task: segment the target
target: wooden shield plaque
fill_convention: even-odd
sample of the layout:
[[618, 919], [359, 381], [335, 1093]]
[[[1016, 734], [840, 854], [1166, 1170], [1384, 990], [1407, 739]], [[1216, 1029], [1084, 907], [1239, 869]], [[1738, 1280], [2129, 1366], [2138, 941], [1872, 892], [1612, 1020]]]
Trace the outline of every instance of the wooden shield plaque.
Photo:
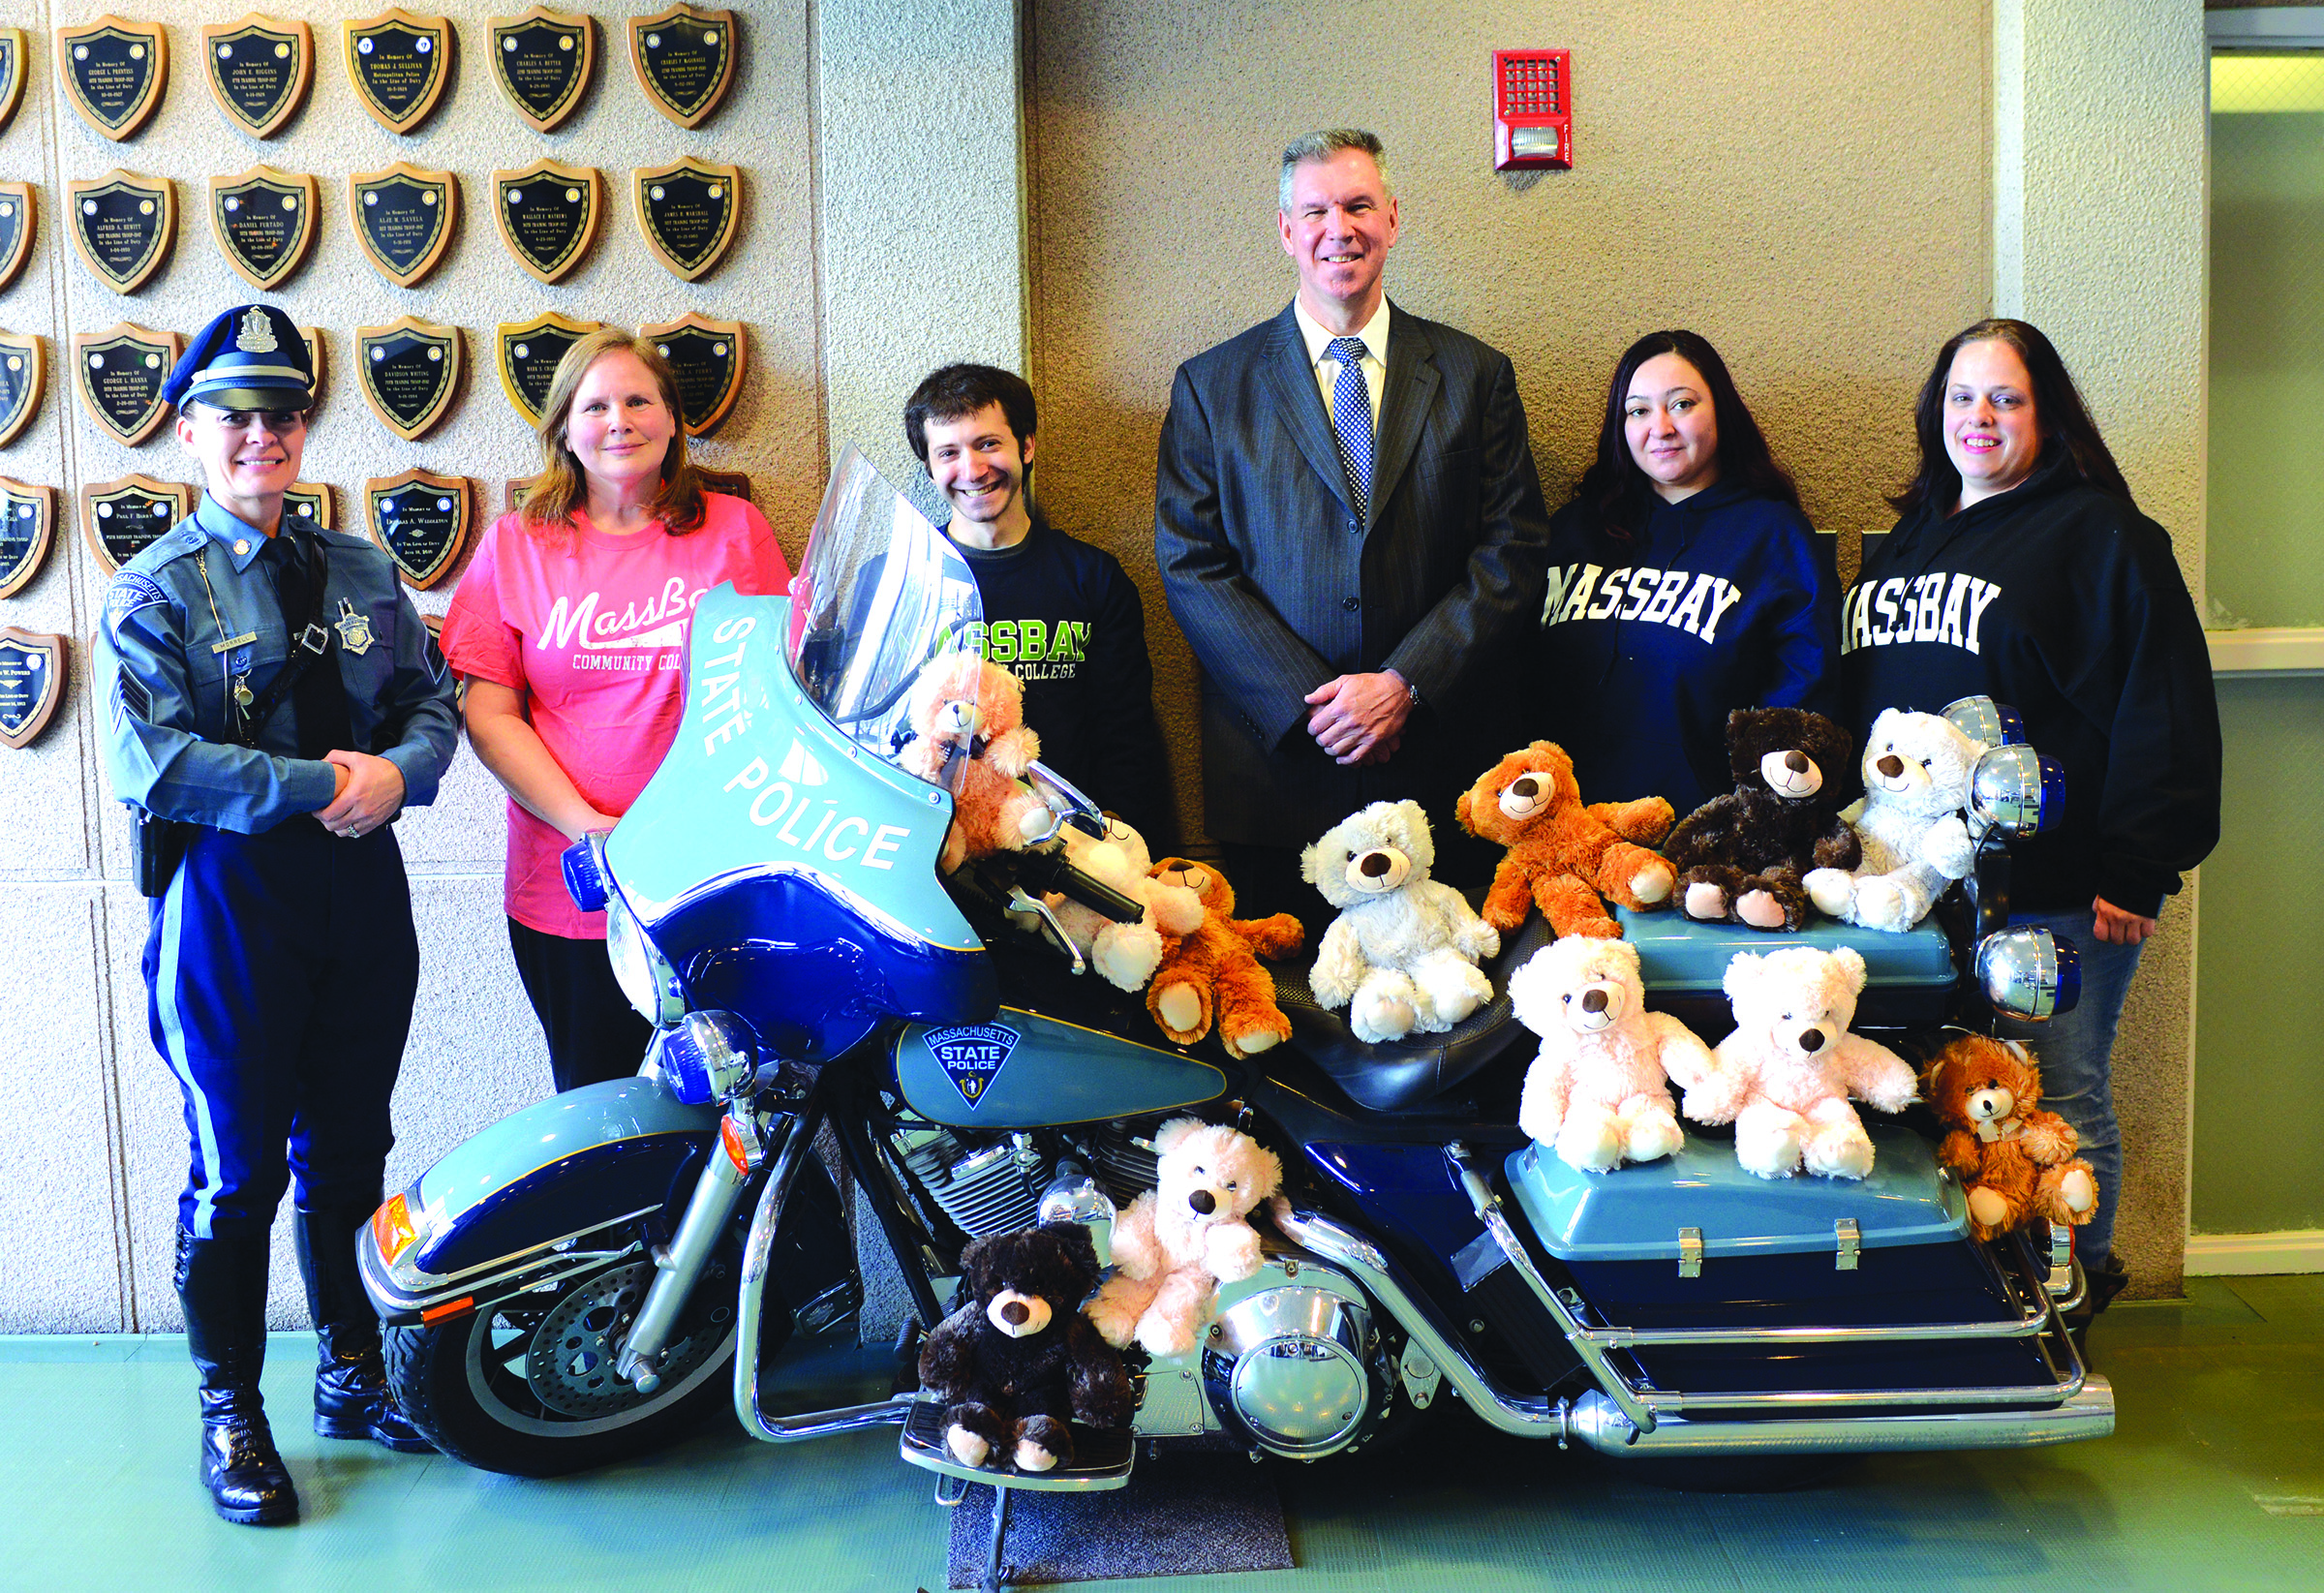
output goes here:
[[209, 213], [212, 229], [229, 265], [253, 287], [262, 291], [272, 290], [299, 267], [315, 238], [318, 207], [318, 182], [314, 176], [286, 173], [261, 164], [236, 176], [214, 176], [209, 179]]
[[328, 530], [335, 527], [334, 501], [331, 487], [324, 483], [296, 481], [284, 492], [284, 514], [296, 516], [310, 526]]
[[412, 287], [426, 276], [440, 260], [451, 238], [458, 201], [457, 178], [449, 171], [428, 171], [400, 162], [379, 171], [350, 175], [351, 219], [362, 250], [380, 271], [399, 287]]
[[137, 133], [160, 104], [167, 78], [167, 37], [161, 25], [137, 23], [107, 14], [89, 23], [56, 29], [57, 63], [67, 101], [90, 127], [107, 139], [122, 140]]
[[496, 361], [503, 388], [514, 408], [530, 425], [537, 425], [558, 366], [566, 351], [582, 338], [598, 329], [601, 323], [572, 320], [549, 311], [523, 323], [501, 323], [496, 330]]
[[311, 81], [314, 60], [311, 28], [304, 20], [280, 21], [253, 13], [234, 22], [205, 25], [201, 30], [206, 81], [215, 103], [234, 126], [258, 138], [271, 138], [295, 112]]
[[38, 573], [53, 538], [55, 489], [0, 476], [0, 597], [11, 597], [25, 586]]
[[752, 488], [750, 478], [746, 473], [709, 470], [696, 466], [696, 472], [704, 490], [718, 492], [749, 502], [752, 500]]
[[733, 13], [678, 4], [656, 15], [631, 18], [628, 25], [629, 53], [633, 71], [651, 106], [681, 127], [694, 129], [717, 108], [731, 81], [737, 55]]
[[181, 483], [164, 482], [136, 472], [113, 481], [84, 486], [80, 496], [81, 522], [86, 544], [108, 579], [148, 545], [193, 513], [197, 503], [196, 488]]
[[107, 286], [123, 294], [137, 291], [168, 259], [174, 240], [175, 205], [173, 185], [166, 178], [148, 178], [117, 168], [101, 178], [68, 183], [73, 243], [85, 265]]
[[176, 332], [157, 332], [124, 322], [100, 332], [74, 334], [71, 341], [76, 388], [84, 409], [107, 435], [130, 447], [142, 444], [162, 425], [168, 409], [160, 396], [163, 384], [183, 350], [182, 339]]
[[672, 273], [687, 281], [697, 280], [716, 265], [733, 239], [739, 215], [739, 168], [704, 162], [689, 156], [666, 167], [634, 170], [633, 196], [640, 227], [656, 256]]
[[359, 379], [367, 403], [382, 421], [405, 441], [414, 441], [441, 420], [456, 391], [462, 359], [462, 340], [459, 327], [433, 324], [406, 316], [385, 326], [358, 327], [356, 335]]
[[346, 66], [362, 108], [390, 133], [413, 132], [434, 108], [449, 79], [452, 29], [444, 17], [416, 15], [397, 7], [368, 20], [343, 22]]
[[35, 208], [34, 192], [28, 183], [0, 182], [0, 292], [7, 290], [29, 258], [35, 230]]
[[653, 341], [658, 352], [671, 363], [679, 379], [686, 430], [696, 437], [711, 432], [722, 421], [738, 394], [747, 355], [747, 335], [742, 322], [714, 321], [691, 311], [674, 322], [642, 327], [639, 335]]
[[37, 412], [43, 388], [45, 371], [44, 347], [38, 335], [20, 335], [0, 331], [0, 445], [6, 445], [21, 432]]
[[474, 496], [474, 484], [465, 477], [440, 475], [418, 467], [390, 477], [367, 479], [364, 486], [366, 528], [373, 539], [389, 555], [407, 585], [424, 590], [443, 578], [453, 567], [468, 535]]
[[25, 81], [27, 37], [23, 29], [15, 27], [0, 27], [0, 132], [5, 132], [19, 103]]
[[299, 330], [309, 358], [311, 377], [310, 387], [315, 399], [310, 406], [310, 415], [321, 407], [324, 382], [324, 346], [320, 328], [302, 326]]
[[521, 117], [537, 132], [551, 132], [576, 110], [590, 83], [595, 62], [595, 32], [590, 16], [558, 13], [536, 5], [514, 17], [493, 17], [488, 21], [495, 78]]
[[42, 732], [63, 697], [69, 641], [64, 635], [38, 633], [13, 626], [0, 628], [0, 746], [20, 750]]
[[546, 159], [521, 170], [501, 170], [494, 173], [495, 217], [504, 241], [525, 270], [544, 283], [556, 283], [578, 266], [594, 238], [602, 210], [598, 173], [593, 168], [568, 167]]

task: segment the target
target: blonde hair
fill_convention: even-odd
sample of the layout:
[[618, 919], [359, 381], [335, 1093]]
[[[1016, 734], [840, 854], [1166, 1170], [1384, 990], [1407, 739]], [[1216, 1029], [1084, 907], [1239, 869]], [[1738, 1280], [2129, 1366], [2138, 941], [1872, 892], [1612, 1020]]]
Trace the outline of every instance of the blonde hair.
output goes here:
[[607, 326], [578, 339], [561, 359], [551, 383], [536, 429], [544, 466], [529, 482], [521, 512], [524, 528], [535, 536], [572, 530], [572, 513], [587, 504], [586, 472], [566, 442], [570, 408], [589, 368], [608, 353], [627, 351], [647, 368], [675, 425], [659, 472], [661, 484], [652, 506], [669, 536], [684, 536], [701, 528], [706, 510], [700, 479], [688, 455], [683, 405], [676, 374], [652, 342]]

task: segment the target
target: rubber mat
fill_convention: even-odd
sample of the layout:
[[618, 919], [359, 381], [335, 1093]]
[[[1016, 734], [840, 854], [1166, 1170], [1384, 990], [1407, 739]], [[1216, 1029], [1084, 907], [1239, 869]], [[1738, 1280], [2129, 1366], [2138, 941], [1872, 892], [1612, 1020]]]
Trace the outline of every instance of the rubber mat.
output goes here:
[[[1015, 1491], [1002, 1554], [1004, 1583], [1044, 1583], [1293, 1569], [1294, 1563], [1272, 1467], [1257, 1466], [1233, 1454], [1204, 1454], [1142, 1461], [1129, 1483], [1121, 1489], [1085, 1494]], [[947, 1581], [954, 1588], [975, 1588], [983, 1576], [995, 1490], [976, 1485], [951, 1513]]]

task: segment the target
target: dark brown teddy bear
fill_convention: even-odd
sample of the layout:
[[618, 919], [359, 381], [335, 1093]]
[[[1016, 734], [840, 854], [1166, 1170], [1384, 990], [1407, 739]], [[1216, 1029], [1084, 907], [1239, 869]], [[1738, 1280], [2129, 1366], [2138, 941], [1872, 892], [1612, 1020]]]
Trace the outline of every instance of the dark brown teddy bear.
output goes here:
[[1099, 1428], [1120, 1427], [1132, 1420], [1132, 1393], [1118, 1354], [1104, 1341], [1081, 1308], [1102, 1273], [1088, 1231], [1078, 1223], [1060, 1222], [975, 1241], [962, 1254], [963, 1282], [971, 1298], [930, 1333], [918, 1365], [923, 1385], [951, 1403], [945, 1417], [947, 1449], [963, 1465], [1009, 1464], [1024, 1472], [1044, 1472], [1075, 1461], [1069, 1419]]
[[1848, 732], [1823, 716], [1793, 708], [1737, 709], [1729, 715], [1726, 736], [1736, 789], [1700, 806], [1672, 831], [1663, 852], [1678, 873], [1675, 904], [1690, 920], [1737, 922], [1760, 930], [1796, 932], [1806, 920], [1810, 903], [1802, 882], [1807, 871], [1819, 868], [1850, 870], [1858, 866], [1861, 846], [1853, 829], [1838, 816], [1841, 791], [1837, 783], [1850, 767], [1852, 741]]

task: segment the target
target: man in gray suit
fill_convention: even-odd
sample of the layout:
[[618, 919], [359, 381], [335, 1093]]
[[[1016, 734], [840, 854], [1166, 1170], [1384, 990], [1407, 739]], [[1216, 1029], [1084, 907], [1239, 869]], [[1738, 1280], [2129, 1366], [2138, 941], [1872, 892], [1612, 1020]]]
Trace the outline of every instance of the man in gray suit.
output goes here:
[[1511, 361], [1471, 337], [1391, 306], [1381, 277], [1399, 226], [1379, 139], [1367, 131], [1338, 130], [1306, 135], [1283, 153], [1278, 231], [1300, 276], [1295, 301], [1274, 318], [1185, 362], [1177, 373], [1157, 465], [1156, 553], [1169, 603], [1203, 667], [1205, 814], [1239, 893], [1301, 910], [1296, 850], [1366, 802], [1412, 797], [1423, 803], [1437, 831], [1440, 874], [1460, 882], [1491, 862], [1463, 846], [1451, 813], [1452, 798], [1505, 750], [1519, 726], [1505, 660], [1544, 598], [1547, 521]]

